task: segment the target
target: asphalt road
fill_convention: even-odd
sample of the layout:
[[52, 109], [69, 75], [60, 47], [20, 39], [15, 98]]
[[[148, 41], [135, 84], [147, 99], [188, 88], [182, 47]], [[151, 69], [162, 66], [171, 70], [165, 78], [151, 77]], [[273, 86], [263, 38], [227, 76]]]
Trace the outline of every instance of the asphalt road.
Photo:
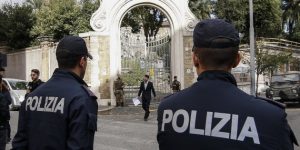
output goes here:
[[[156, 133], [157, 129], [156, 124], [156, 116], [155, 111], [152, 112], [148, 121], [147, 122], [143, 121], [143, 116], [141, 108], [126, 108], [122, 109], [113, 110], [115, 111], [112, 115], [100, 115], [98, 120], [98, 132], [96, 132], [94, 148], [96, 150], [151, 150], [158, 150], [158, 145], [156, 141]], [[298, 139], [300, 139], [300, 105], [289, 105], [289, 107], [287, 110], [288, 116], [288, 120]], [[18, 112], [13, 111], [15, 112], [11, 112], [11, 116], [12, 136], [16, 133], [17, 122], [18, 118]], [[296, 146], [295, 150], [300, 150], [300, 148]], [[8, 145], [6, 149], [8, 149], [12, 146]]]
[[[286, 111], [288, 115], [288, 117], [287, 115], [288, 121], [296, 136], [298, 140], [299, 143], [300, 141], [300, 104], [291, 104], [289, 105], [288, 106], [288, 107]], [[295, 150], [300, 150], [300, 147], [295, 147]]]

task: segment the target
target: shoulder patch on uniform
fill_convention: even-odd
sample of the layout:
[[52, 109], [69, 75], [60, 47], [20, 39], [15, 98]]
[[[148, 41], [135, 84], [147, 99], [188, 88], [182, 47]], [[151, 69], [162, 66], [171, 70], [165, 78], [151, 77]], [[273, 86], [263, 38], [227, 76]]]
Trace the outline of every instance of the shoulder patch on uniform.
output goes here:
[[97, 97], [95, 95], [87, 86], [83, 85], [81, 87], [87, 92], [90, 97], [95, 97], [97, 100]]
[[260, 97], [255, 97], [257, 98], [265, 101], [269, 103], [277, 106], [283, 109], [287, 108], [286, 107], [286, 105], [282, 103], [269, 99]]

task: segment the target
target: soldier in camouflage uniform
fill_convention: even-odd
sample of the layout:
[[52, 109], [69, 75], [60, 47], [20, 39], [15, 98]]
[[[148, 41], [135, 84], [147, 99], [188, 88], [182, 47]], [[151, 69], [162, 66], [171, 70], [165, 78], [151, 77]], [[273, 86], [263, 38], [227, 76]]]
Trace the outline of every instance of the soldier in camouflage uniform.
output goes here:
[[118, 77], [114, 82], [113, 88], [115, 97], [116, 97], [116, 106], [119, 107], [117, 106], [122, 106], [123, 108], [124, 104], [124, 97], [123, 99], [124, 92], [123, 90], [125, 85], [120, 76], [119, 74]]
[[173, 93], [179, 92], [181, 89], [181, 83], [177, 80], [177, 76], [174, 76], [174, 80], [171, 85], [171, 87], [173, 91]]

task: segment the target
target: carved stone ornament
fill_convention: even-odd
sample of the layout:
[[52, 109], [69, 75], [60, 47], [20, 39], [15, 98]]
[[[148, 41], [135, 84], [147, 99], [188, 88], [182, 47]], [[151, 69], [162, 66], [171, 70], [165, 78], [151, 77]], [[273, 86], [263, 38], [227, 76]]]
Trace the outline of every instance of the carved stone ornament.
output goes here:
[[105, 25], [107, 17], [106, 19], [106, 12], [105, 10], [101, 8], [101, 5], [100, 7], [93, 15], [91, 19], [91, 24], [92, 28], [96, 31], [101, 31], [99, 32], [106, 30], [106, 25]]
[[191, 12], [186, 12], [185, 15], [185, 19], [187, 23], [185, 27], [186, 30], [190, 32], [192, 32], [194, 29], [198, 21], [197, 20]]

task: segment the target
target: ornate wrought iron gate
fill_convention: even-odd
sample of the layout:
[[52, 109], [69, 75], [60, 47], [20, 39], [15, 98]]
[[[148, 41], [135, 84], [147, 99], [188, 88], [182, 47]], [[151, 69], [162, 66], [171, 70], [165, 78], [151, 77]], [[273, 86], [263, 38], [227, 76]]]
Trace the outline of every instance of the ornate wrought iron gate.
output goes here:
[[126, 86], [124, 90], [125, 94], [125, 99], [130, 99], [137, 96], [140, 84], [145, 74], [150, 75], [150, 81], [152, 81], [154, 85], [158, 99], [162, 97], [171, 93], [170, 84], [172, 77], [171, 78], [170, 61], [170, 37], [168, 32], [160, 35], [155, 38], [149, 37], [147, 42], [145, 37], [141, 34], [132, 34], [130, 28], [121, 28], [121, 40], [122, 60], [121, 76], [125, 82]]

